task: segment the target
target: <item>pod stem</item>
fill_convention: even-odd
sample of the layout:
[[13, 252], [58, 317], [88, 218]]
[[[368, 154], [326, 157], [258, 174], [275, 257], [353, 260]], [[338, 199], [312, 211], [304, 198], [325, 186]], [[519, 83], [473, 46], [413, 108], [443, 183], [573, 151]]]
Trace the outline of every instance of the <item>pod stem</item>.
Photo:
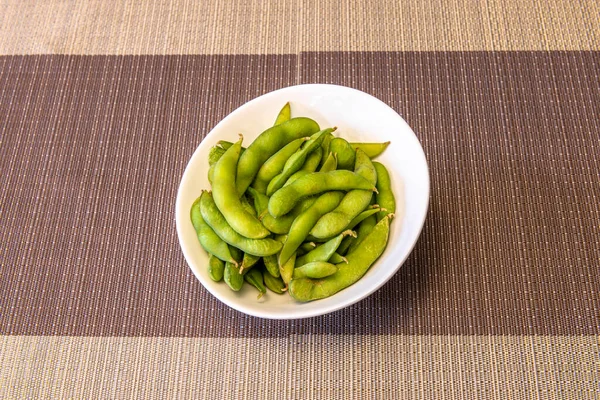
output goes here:
[[347, 230], [341, 233], [343, 237], [347, 236], [351, 236], [355, 238], [357, 237], [357, 235], [355, 231], [349, 230]]

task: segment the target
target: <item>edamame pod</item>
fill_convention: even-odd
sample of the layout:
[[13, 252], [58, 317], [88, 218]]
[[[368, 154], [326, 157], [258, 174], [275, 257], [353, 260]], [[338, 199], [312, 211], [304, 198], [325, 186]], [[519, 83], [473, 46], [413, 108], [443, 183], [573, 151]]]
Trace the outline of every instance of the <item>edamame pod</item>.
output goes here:
[[257, 216], [256, 210], [254, 209], [253, 205], [251, 205], [248, 199], [245, 194], [240, 197], [240, 201], [242, 205], [242, 206], [247, 213], [255, 217]]
[[274, 293], [278, 294], [282, 294], [287, 290], [286, 286], [281, 278], [275, 278], [265, 270], [262, 273], [265, 286]]
[[[234, 143], [232, 142], [221, 140], [218, 143], [219, 147], [220, 145], [224, 150], [228, 150]], [[243, 153], [246, 149], [246, 148], [242, 146], [241, 149], [241, 153]]]
[[243, 274], [248, 270], [254, 266], [261, 258], [262, 257], [252, 255], [247, 253], [244, 253], [242, 261], [240, 268], [240, 273]]
[[329, 153], [329, 155], [321, 167], [319, 171], [320, 172], [327, 172], [332, 171], [337, 169], [337, 157], [335, 153]]
[[213, 166], [221, 157], [225, 152], [227, 150], [223, 148], [218, 146], [213, 146], [209, 152], [209, 158], [208, 156], [209, 162], [209, 166]]
[[353, 241], [351, 243], [347, 250], [347, 253], [350, 253], [357, 248], [357, 247], [364, 239], [370, 232], [376, 224], [377, 220], [376, 215], [371, 215], [365, 219], [358, 225], [357, 234], [357, 238]]
[[[346, 229], [350, 229], [349, 225], [370, 203], [372, 196], [371, 192], [364, 190], [352, 190], [346, 194], [344, 198], [336, 209], [325, 215], [318, 221], [310, 233], [314, 238], [323, 239], [333, 237]], [[358, 149], [357, 152], [355, 173], [361, 176], [371, 184], [375, 185], [377, 181], [377, 173], [370, 159], [362, 150]], [[268, 204], [270, 209], [272, 198]]]
[[293, 118], [279, 125], [270, 128], [261, 133], [246, 150], [240, 157], [237, 167], [236, 184], [238, 194], [244, 193], [256, 175], [261, 165], [281, 148], [293, 140], [311, 135], [319, 131], [319, 125], [311, 118]]
[[280, 274], [282, 279], [286, 285], [290, 282], [293, 276], [293, 273], [295, 266], [296, 253], [294, 252], [284, 264], [279, 264]]
[[290, 104], [288, 101], [282, 108], [279, 113], [275, 121], [274, 126], [280, 125], [280, 124], [289, 120], [291, 116], [291, 109]]
[[301, 200], [306, 197], [328, 191], [344, 191], [353, 190], [376, 191], [375, 186], [363, 177], [353, 172], [341, 170], [326, 172], [318, 172], [312, 173], [300, 178], [291, 184], [280, 189], [274, 193], [269, 200], [268, 208], [269, 212], [273, 217], [277, 218], [289, 212]]
[[324, 137], [322, 142], [321, 145], [323, 157], [319, 165], [322, 168], [323, 165], [326, 160], [325, 161], [326, 155], [327, 155], [331, 153], [330, 148], [330, 144], [334, 137], [332, 133], [330, 133]]
[[266, 289], [264, 285], [263, 278], [263, 274], [257, 269], [253, 269], [247, 272], [244, 276], [244, 280], [254, 287], [259, 291], [259, 295], [256, 298], [259, 299], [266, 293]]
[[282, 247], [281, 243], [270, 238], [258, 239], [250, 239], [242, 236], [230, 227], [224, 217], [215, 204], [211, 193], [204, 191], [200, 198], [200, 206], [202, 216], [206, 222], [222, 240], [246, 253], [262, 257], [278, 253]]
[[347, 252], [350, 246], [356, 239], [355, 237], [349, 236], [343, 239], [339, 247], [338, 246], [337, 253], [338, 253], [343, 256], [346, 255]]
[[295, 268], [293, 274], [293, 279], [304, 278], [324, 278], [328, 276], [332, 275], [338, 271], [338, 267], [330, 263], [321, 261], [314, 261]]
[[213, 281], [218, 282], [222, 280], [224, 275], [225, 262], [213, 255], [211, 253], [209, 256], [209, 261], [208, 270], [209, 276]]
[[335, 208], [344, 196], [343, 192], [336, 191], [332, 191], [323, 194], [305, 211], [300, 214], [293, 222], [287, 238], [279, 255], [278, 260], [280, 266], [286, 263], [305, 239], [310, 230], [321, 216]]
[[200, 202], [202, 201], [200, 196], [193, 204], [191, 208], [190, 215], [192, 224], [196, 232], [199, 241], [204, 250], [224, 261], [236, 263], [231, 254], [228, 246], [213, 230], [202, 218]]
[[263, 214], [262, 222], [264, 226], [272, 232], [276, 234], [287, 234], [294, 220], [300, 213], [304, 211], [313, 204], [316, 199], [317, 198], [311, 197], [304, 199], [299, 203], [288, 213], [282, 216], [275, 218], [267, 212]]
[[270, 181], [277, 175], [282, 172], [287, 160], [298, 150], [305, 141], [309, 140], [308, 136], [303, 138], [295, 139], [286, 145], [269, 158], [260, 168], [251, 186], [260, 193], [266, 193]]
[[284, 185], [285, 186], [290, 184], [299, 178], [313, 172], [315, 172], [322, 157], [322, 151], [320, 147], [310, 153], [301, 169], [290, 176]]
[[335, 252], [340, 245], [342, 240], [345, 236], [351, 236], [356, 237], [356, 233], [350, 230], [346, 231], [302, 256], [296, 259], [295, 267], [297, 268], [303, 265], [311, 262], [320, 261], [328, 261]]
[[355, 169], [354, 165], [355, 163], [355, 150], [344, 138], [337, 137], [332, 140], [330, 144], [329, 151], [337, 154], [338, 165], [338, 169], [342, 169], [351, 170]]
[[280, 277], [280, 273], [279, 266], [277, 261], [277, 257], [276, 255], [273, 255], [269, 256], [263, 257], [263, 261], [266, 269], [273, 277]]
[[[231, 289], [235, 291], [239, 291], [243, 285], [244, 279], [237, 266], [237, 262], [234, 264], [226, 261], [224, 272], [224, 281]], [[242, 255], [238, 248], [231, 247], [230, 250], [232, 254], [237, 261], [241, 261]]]
[[365, 210], [365, 211], [362, 212], [353, 219], [352, 220], [348, 225], [347, 229], [352, 229], [366, 219], [382, 211], [382, 208], [376, 207]]
[[389, 174], [384, 165], [378, 162], [372, 162], [377, 172], [377, 181], [376, 185], [378, 192], [376, 195], [376, 200], [380, 207], [384, 208], [386, 210], [379, 213], [377, 219], [379, 220], [389, 213], [395, 213], [396, 209], [396, 204], [393, 192], [391, 186], [391, 182]]
[[301, 150], [293, 154], [285, 163], [285, 165], [281, 173], [276, 176], [269, 182], [266, 193], [269, 196], [282, 187], [289, 178], [293, 174], [301, 169], [309, 155], [319, 147], [325, 134], [333, 131], [336, 128], [328, 128], [313, 135], [304, 145]]
[[236, 170], [241, 148], [242, 138], [227, 150], [215, 165], [212, 188], [214, 201], [229, 225], [238, 233], [246, 238], [255, 239], [263, 239], [271, 233], [262, 225], [258, 219], [246, 211], [238, 195], [235, 182]]
[[293, 279], [289, 284], [289, 291], [293, 298], [299, 301], [304, 302], [311, 301], [328, 297], [344, 289], [358, 281], [368, 270], [383, 252], [387, 244], [389, 233], [390, 215], [380, 221], [353, 253], [347, 256], [348, 264], [337, 264], [338, 271], [332, 275], [324, 278], [316, 279], [305, 278]]
[[298, 252], [302, 251], [305, 254], [315, 249], [316, 245], [314, 242], [305, 242], [298, 248]]
[[347, 259], [343, 256], [342, 257], [339, 253], [335, 252], [330, 258], [328, 261], [329, 262], [333, 264], [338, 264], [344, 262], [344, 263], [348, 263]]
[[264, 194], [257, 191], [253, 188], [249, 187], [247, 191], [252, 197], [255, 210], [260, 220], [264, 214], [267, 210], [269, 198]]
[[349, 142], [350, 146], [355, 149], [359, 148], [367, 154], [371, 159], [376, 157], [382, 153], [390, 145], [390, 141], [380, 143], [375, 143], [353, 142]]

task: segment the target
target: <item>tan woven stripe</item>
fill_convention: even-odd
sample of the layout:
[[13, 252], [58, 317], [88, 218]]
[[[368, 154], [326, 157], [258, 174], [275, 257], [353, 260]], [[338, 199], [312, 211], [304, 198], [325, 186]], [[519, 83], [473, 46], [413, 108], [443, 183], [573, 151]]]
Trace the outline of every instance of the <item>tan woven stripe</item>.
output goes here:
[[221, 1], [217, 0], [141, 1], [66, 1], [0, 0], [0, 54], [294, 54], [304, 51], [409, 51], [454, 50], [587, 50], [600, 49], [600, 3], [595, 0], [572, 1], [560, 0], [523, 0], [507, 2], [500, 0], [477, 1], [467, 0], [391, 1], [349, 0], [327, 0], [316, 3], [310, 0], [294, 0], [272, 1], [253, 0]]
[[6, 336], [0, 337], [0, 398], [7, 398], [183, 398], [222, 398], [275, 399], [342, 398], [378, 395], [382, 398], [459, 399], [526, 399], [535, 398], [568, 400], [593, 399], [598, 389], [599, 352], [597, 336], [564, 337], [512, 336], [376, 336], [300, 335], [287, 338], [126, 338]]

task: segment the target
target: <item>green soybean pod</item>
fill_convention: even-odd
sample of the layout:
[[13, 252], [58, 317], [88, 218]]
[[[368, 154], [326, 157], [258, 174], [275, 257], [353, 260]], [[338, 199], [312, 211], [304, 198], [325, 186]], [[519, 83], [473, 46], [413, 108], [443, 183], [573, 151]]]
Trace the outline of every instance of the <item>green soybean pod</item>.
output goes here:
[[280, 125], [280, 124], [289, 120], [290, 120], [291, 116], [291, 109], [290, 104], [288, 101], [282, 108], [278, 114], [278, 115], [275, 121], [274, 126]]
[[378, 220], [381, 220], [385, 215], [396, 212], [396, 204], [393, 192], [391, 186], [391, 182], [389, 174], [384, 165], [378, 162], [372, 162], [377, 172], [377, 181], [376, 185], [378, 192], [376, 195], [376, 200], [379, 206], [385, 209], [385, 211], [381, 211], [378, 215]]
[[356, 154], [354, 149], [344, 138], [337, 137], [332, 140], [330, 144], [329, 151], [337, 154], [338, 165], [338, 169], [352, 170], [354, 169], [355, 159]]
[[214, 165], [211, 165], [208, 170], [207, 176], [208, 176], [209, 183], [212, 185], [214, 178]]
[[209, 256], [209, 261], [208, 270], [209, 276], [213, 281], [218, 282], [222, 280], [224, 275], [225, 262], [213, 255], [211, 253]]
[[328, 212], [336, 207], [344, 196], [343, 192], [335, 191], [331, 191], [323, 194], [306, 210], [299, 215], [293, 222], [289, 232], [288, 237], [283, 246], [278, 258], [280, 266], [288, 261], [289, 258], [295, 253], [298, 248], [304, 241], [310, 230], [321, 216]]
[[338, 253], [343, 256], [347, 254], [348, 249], [355, 239], [355, 237], [347, 236], [349, 237], [344, 238], [341, 243], [337, 250]]
[[309, 154], [304, 164], [300, 170], [291, 175], [285, 183], [284, 186], [288, 185], [292, 183], [299, 178], [315, 171], [318, 166], [320, 160], [322, 156], [322, 151], [320, 147]]
[[261, 133], [252, 143], [240, 157], [237, 167], [236, 184], [238, 194], [244, 193], [253, 180], [262, 164], [280, 149], [293, 140], [311, 135], [319, 131], [319, 126], [313, 119], [300, 117], [301, 118], [293, 118], [279, 125], [270, 128]]
[[241, 235], [231, 228], [214, 202], [211, 193], [204, 191], [201, 196], [200, 205], [202, 217], [206, 222], [221, 239], [229, 244], [238, 248], [247, 253], [257, 256], [266, 256], [278, 253], [283, 245], [279, 242], [269, 238], [259, 239], [249, 239]]
[[308, 263], [318, 261], [328, 261], [332, 255], [336, 252], [342, 241], [345, 236], [349, 236], [356, 237], [356, 233], [350, 230], [347, 230], [342, 233], [334, 238], [314, 249], [302, 256], [297, 258], [295, 264], [296, 268]]
[[[224, 150], [228, 150], [234, 143], [229, 141], [222, 140], [218, 140], [218, 145], [222, 147]], [[242, 146], [241, 151], [242, 152], [246, 149]]]
[[322, 165], [319, 171], [320, 172], [327, 172], [332, 171], [337, 169], [337, 157], [335, 153], [329, 153], [329, 155], [325, 161]]
[[262, 220], [263, 225], [270, 231], [276, 234], [286, 234], [288, 233], [293, 222], [297, 216], [309, 207], [315, 202], [316, 198], [312, 197], [304, 199], [299, 203], [288, 213], [282, 216], [275, 218], [267, 212], [263, 213]]
[[260, 220], [264, 214], [267, 210], [269, 198], [264, 194], [257, 191], [254, 188], [250, 187], [247, 189], [247, 193], [249, 193], [253, 200], [254, 208]]
[[313, 279], [323, 278], [332, 275], [338, 271], [338, 267], [335, 265], [327, 262], [319, 261], [307, 263], [301, 266], [294, 269], [293, 275], [293, 279], [304, 278], [315, 278]]
[[[371, 216], [379, 213], [382, 209], [377, 206], [379, 205], [374, 205], [362, 212], [354, 218], [347, 224], [346, 229], [350, 230], [359, 225], [362, 221]], [[324, 238], [315, 237], [309, 234], [307, 240], [318, 242], [324, 242], [332, 239], [338, 235], [332, 237]], [[350, 241], [353, 242], [353, 240]]]
[[[349, 223], [370, 205], [372, 197], [372, 193], [366, 190], [353, 190], [347, 193], [336, 209], [325, 215], [316, 223], [310, 234], [316, 238], [321, 239], [331, 238], [346, 229], [350, 229]], [[375, 185], [377, 181], [377, 173], [370, 159], [365, 153], [358, 149], [356, 159], [355, 173], [367, 180], [370, 184]], [[271, 207], [271, 201], [274, 199], [270, 199], [269, 208]]]
[[263, 274], [257, 269], [253, 269], [247, 272], [244, 276], [244, 280], [257, 289], [259, 292], [257, 299], [260, 299], [266, 292], [266, 290], [263, 279]]
[[353, 219], [352, 220], [348, 225], [347, 229], [352, 229], [363, 221], [371, 216], [378, 214], [382, 209], [378, 207], [374, 207], [366, 210], [362, 212]]
[[250, 203], [248, 199], [245, 194], [240, 197], [240, 201], [242, 206], [247, 213], [252, 215], [252, 216], [256, 217], [257, 215], [255, 208]]
[[263, 257], [263, 261], [266, 269], [273, 277], [280, 277], [280, 272], [278, 263], [276, 255], [273, 255], [269, 256]]
[[330, 133], [324, 137], [322, 142], [321, 145], [323, 157], [320, 162], [319, 166], [321, 169], [326, 160], [326, 155], [330, 154], [330, 144], [334, 137], [332, 133]]
[[283, 244], [287, 239], [287, 234], [277, 234], [273, 236], [274, 241], [275, 240], [278, 241]]
[[261, 239], [271, 234], [261, 223], [258, 219], [248, 212], [243, 206], [236, 189], [235, 178], [236, 170], [240, 153], [242, 138], [231, 147], [230, 147], [214, 166], [214, 177], [212, 186], [214, 201], [229, 225], [238, 233], [246, 238], [255, 239]]
[[328, 261], [329, 262], [333, 264], [338, 264], [343, 262], [344, 263], [348, 263], [347, 259], [343, 256], [341, 256], [338, 252], [333, 253], [333, 254]]
[[270, 197], [268, 207], [269, 212], [273, 217], [277, 218], [289, 212], [298, 202], [307, 197], [328, 191], [344, 191], [353, 190], [376, 191], [375, 186], [363, 177], [353, 172], [341, 170], [326, 172], [315, 172], [300, 178], [289, 185], [282, 188], [277, 191]]
[[357, 237], [350, 245], [347, 250], [347, 253], [350, 253], [358, 247], [358, 246], [371, 231], [374, 227], [376, 225], [377, 221], [376, 215], [372, 215], [362, 221], [358, 226], [357, 233]]
[[372, 159], [383, 153], [390, 143], [390, 141], [386, 141], [388, 142], [378, 143], [352, 142], [349, 143], [351, 147], [355, 149], [360, 148], [364, 152]]
[[213, 166], [221, 157], [225, 152], [227, 150], [223, 148], [218, 146], [213, 146], [209, 152], [209, 166]]
[[298, 248], [297, 255], [301, 255], [300, 254], [301, 251], [304, 255], [305, 254], [315, 249], [316, 248], [316, 244], [313, 242], [305, 242]]
[[285, 263], [279, 265], [280, 273], [282, 279], [286, 285], [290, 282], [293, 276], [293, 273], [295, 266], [296, 253], [294, 252]]
[[228, 246], [212, 229], [204, 220], [201, 214], [201, 197], [199, 197], [193, 204], [191, 208], [190, 215], [192, 224], [196, 232], [199, 241], [204, 250], [222, 260], [235, 263]]
[[240, 273], [244, 274], [245, 272], [246, 271], [253, 267], [258, 261], [260, 261], [261, 257], [256, 256], [246, 253], [244, 253], [242, 261], [240, 268]]
[[[224, 280], [227, 285], [234, 291], [238, 291], [242, 288], [244, 280], [243, 276], [240, 272], [237, 265], [226, 261], [224, 272]], [[236, 261], [241, 261], [242, 257], [240, 250], [234, 247], [230, 247], [230, 250]]]
[[302, 278], [294, 279], [289, 283], [288, 290], [291, 296], [298, 301], [303, 302], [311, 301], [328, 297], [348, 287], [356, 282], [364, 275], [383, 252], [387, 244], [389, 233], [390, 216], [379, 221], [378, 223], [353, 253], [347, 256], [348, 264], [341, 263], [336, 265], [339, 268], [337, 272], [327, 277], [318, 279]]
[[269, 196], [282, 187], [285, 183], [293, 174], [301, 169], [309, 155], [319, 148], [325, 134], [334, 130], [336, 128], [328, 128], [317, 133], [311, 136], [310, 140], [307, 141], [300, 150], [292, 155], [285, 163], [285, 165], [281, 173], [277, 175], [269, 182], [266, 193]]
[[267, 288], [273, 292], [277, 294], [283, 294], [287, 289], [285, 284], [281, 278], [275, 278], [269, 273], [265, 270], [262, 271], [264, 283]]
[[306, 141], [310, 139], [307, 137], [303, 137], [292, 141], [286, 145], [269, 158], [265, 162], [260, 168], [250, 187], [252, 187], [261, 193], [266, 193], [269, 182], [282, 171], [287, 161], [302, 145]]

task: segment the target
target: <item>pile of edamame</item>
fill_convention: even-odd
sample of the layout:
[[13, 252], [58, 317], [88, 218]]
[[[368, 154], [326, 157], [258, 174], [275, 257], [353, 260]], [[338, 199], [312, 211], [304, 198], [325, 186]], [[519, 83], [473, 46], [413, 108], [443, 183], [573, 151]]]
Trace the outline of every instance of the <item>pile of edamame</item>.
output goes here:
[[191, 220], [201, 246], [209, 253], [208, 272], [212, 280], [225, 282], [232, 290], [239, 291], [245, 282], [257, 289], [259, 298], [269, 290], [277, 294], [289, 293], [297, 301], [305, 302], [328, 297], [353, 284], [364, 275], [385, 249], [396, 205], [388, 172], [383, 164], [372, 160], [384, 151], [389, 143], [353, 143], [334, 135], [336, 128], [321, 129], [313, 119], [302, 117], [291, 118], [291, 108], [288, 102], [280, 111], [273, 126], [264, 131], [246, 148], [242, 147], [243, 137], [234, 143], [222, 140], [210, 150], [208, 177], [213, 191], [203, 191], [191, 208]]

